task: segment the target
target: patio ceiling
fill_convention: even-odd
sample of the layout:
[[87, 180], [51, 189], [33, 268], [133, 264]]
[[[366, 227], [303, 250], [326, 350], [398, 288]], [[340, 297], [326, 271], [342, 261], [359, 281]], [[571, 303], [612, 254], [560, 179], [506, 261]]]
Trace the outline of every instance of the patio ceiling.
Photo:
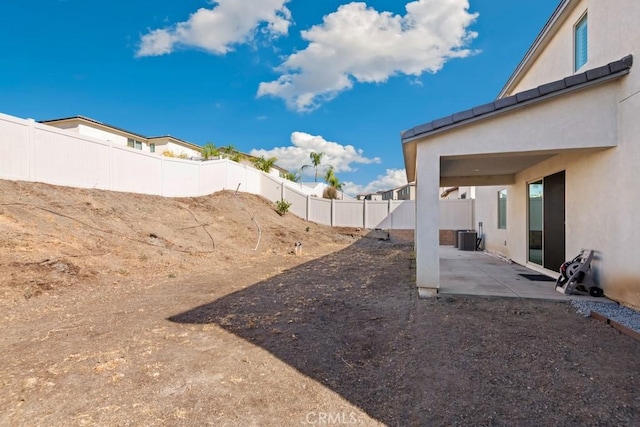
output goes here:
[[469, 176], [492, 175], [503, 175], [514, 174], [535, 164], [548, 159], [554, 155], [553, 153], [549, 154], [521, 154], [508, 153], [501, 155], [449, 156], [441, 158], [441, 177]]

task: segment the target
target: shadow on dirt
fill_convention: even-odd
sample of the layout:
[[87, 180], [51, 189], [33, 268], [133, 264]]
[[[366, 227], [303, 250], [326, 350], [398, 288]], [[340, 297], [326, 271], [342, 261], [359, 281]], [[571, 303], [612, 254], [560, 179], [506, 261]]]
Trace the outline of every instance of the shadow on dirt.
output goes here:
[[[173, 322], [193, 324], [215, 324], [267, 350], [298, 371], [328, 387], [386, 425], [537, 425], [543, 420], [554, 425], [582, 425], [592, 423], [627, 425], [640, 417], [637, 396], [639, 362], [633, 356], [638, 350], [637, 343], [576, 315], [568, 304], [510, 299], [454, 298], [419, 300], [414, 287], [412, 245], [402, 245], [371, 238], [363, 238], [346, 249], [299, 266], [250, 287], [169, 318]], [[615, 406], [599, 404], [614, 400]]]
[[389, 421], [389, 413], [399, 409], [394, 385], [397, 381], [399, 348], [408, 346], [410, 337], [406, 335], [406, 325], [410, 315], [407, 309], [409, 301], [417, 296], [412, 283], [412, 245], [398, 244], [373, 238], [363, 238], [346, 249], [299, 266], [274, 277], [210, 303], [168, 318], [173, 322], [197, 324], [214, 323], [249, 341], [266, 349], [294, 368], [337, 392], [382, 422]]

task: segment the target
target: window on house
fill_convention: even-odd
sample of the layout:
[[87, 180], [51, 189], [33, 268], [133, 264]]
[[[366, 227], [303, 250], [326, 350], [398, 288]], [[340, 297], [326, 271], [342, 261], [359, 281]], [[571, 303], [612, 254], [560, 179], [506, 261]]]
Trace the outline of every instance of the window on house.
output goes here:
[[148, 146], [150, 147], [150, 151], [151, 153], [155, 153], [155, 143], [152, 143]]
[[498, 229], [507, 229], [507, 189], [503, 189], [498, 192]]
[[575, 27], [574, 39], [575, 61], [575, 72], [579, 69], [587, 62], [588, 58], [588, 25], [587, 14], [585, 14], [578, 22]]
[[131, 138], [128, 138], [127, 142], [127, 146], [131, 148], [136, 148], [134, 149], [142, 150], [142, 142], [140, 141], [135, 140]]

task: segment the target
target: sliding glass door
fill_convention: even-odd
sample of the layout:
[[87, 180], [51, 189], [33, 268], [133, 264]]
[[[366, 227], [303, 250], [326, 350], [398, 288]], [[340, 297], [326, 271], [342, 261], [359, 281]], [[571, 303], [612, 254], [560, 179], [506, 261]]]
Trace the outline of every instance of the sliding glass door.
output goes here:
[[563, 171], [528, 184], [528, 261], [539, 265], [550, 270], [557, 271], [565, 259], [565, 172]]
[[528, 184], [528, 201], [529, 209], [528, 228], [529, 232], [528, 249], [528, 261], [543, 266], [543, 197], [544, 193], [543, 180], [539, 180]]

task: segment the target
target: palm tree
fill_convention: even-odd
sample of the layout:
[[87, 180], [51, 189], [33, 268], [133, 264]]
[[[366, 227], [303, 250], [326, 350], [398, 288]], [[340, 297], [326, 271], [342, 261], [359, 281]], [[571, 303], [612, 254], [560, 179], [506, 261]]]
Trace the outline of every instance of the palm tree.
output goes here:
[[214, 157], [220, 155], [219, 150], [214, 144], [209, 142], [209, 143], [205, 144], [201, 149], [201, 154], [204, 159], [208, 161], [209, 157]]
[[321, 153], [311, 152], [310, 154], [310, 158], [312, 161], [312, 166], [314, 167], [315, 171], [315, 182], [317, 182], [318, 176], [318, 169], [321, 163], [323, 157], [325, 153], [319, 152]]
[[267, 159], [266, 160], [264, 156], [259, 157], [261, 158], [256, 158], [252, 160], [252, 161], [254, 165], [257, 169], [267, 173], [269, 173], [272, 168], [275, 164], [277, 160], [277, 158], [275, 157], [271, 157]]
[[336, 190], [340, 190], [342, 189], [344, 184], [343, 184], [335, 174], [334, 167], [330, 166], [326, 173], [324, 178], [326, 183], [332, 187], [338, 189]]
[[334, 198], [334, 199], [338, 197], [338, 191], [342, 190], [344, 184], [343, 184], [335, 174], [334, 167], [330, 166], [326, 172], [324, 177], [325, 181], [330, 187], [325, 190], [324, 195], [325, 198]]
[[242, 154], [231, 144], [229, 144], [229, 145], [220, 149], [225, 155], [228, 158], [233, 161], [238, 162], [239, 162], [242, 156]]

